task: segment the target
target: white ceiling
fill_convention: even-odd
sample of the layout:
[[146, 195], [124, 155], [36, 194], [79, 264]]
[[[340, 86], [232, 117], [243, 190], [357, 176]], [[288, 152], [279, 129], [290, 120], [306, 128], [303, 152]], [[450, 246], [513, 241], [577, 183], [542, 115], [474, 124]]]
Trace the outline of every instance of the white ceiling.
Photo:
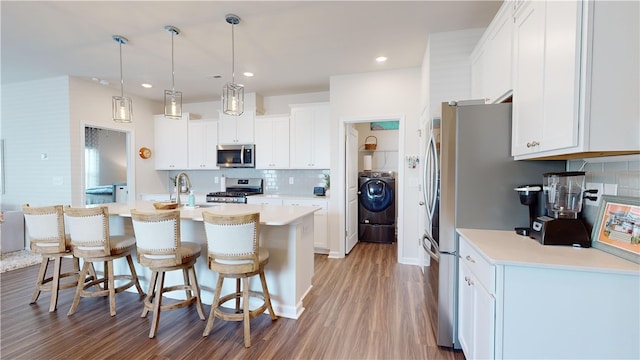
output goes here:
[[[329, 76], [421, 66], [429, 33], [486, 27], [501, 5], [501, 1], [220, 1], [4, 1], [0, 2], [1, 23], [1, 82], [8, 83], [62, 75], [107, 80], [114, 89], [119, 89], [119, 48], [112, 35], [117, 34], [127, 37], [130, 42], [123, 47], [123, 71], [125, 92], [162, 102], [163, 90], [171, 88], [171, 35], [163, 29], [165, 25], [173, 25], [182, 31], [174, 39], [175, 89], [183, 92], [184, 103], [219, 99], [222, 85], [231, 78], [231, 26], [225, 20], [225, 14], [233, 13], [241, 17], [241, 23], [235, 27], [235, 62], [236, 82], [244, 84], [247, 92], [255, 92], [264, 96], [329, 91]], [[375, 63], [374, 58], [381, 55], [387, 56], [389, 60], [383, 64]], [[255, 72], [255, 76], [249, 79], [241, 75], [245, 71]], [[141, 88], [142, 83], [152, 83], [153, 89]], [[212, 75], [222, 75], [222, 79], [214, 79]]]

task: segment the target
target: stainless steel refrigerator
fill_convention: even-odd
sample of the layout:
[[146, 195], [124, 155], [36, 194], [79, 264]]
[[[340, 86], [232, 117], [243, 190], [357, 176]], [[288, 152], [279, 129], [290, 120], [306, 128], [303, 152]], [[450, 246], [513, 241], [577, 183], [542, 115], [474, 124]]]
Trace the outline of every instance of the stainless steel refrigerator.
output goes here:
[[528, 226], [529, 220], [528, 208], [520, 203], [515, 188], [523, 184], [542, 184], [543, 172], [565, 171], [566, 161], [514, 161], [511, 155], [511, 103], [486, 105], [476, 101], [442, 103], [442, 115], [438, 126], [437, 121], [431, 123], [430, 129], [425, 129], [430, 136], [425, 151], [423, 190], [428, 217], [423, 238], [423, 247], [431, 259], [431, 267], [437, 266], [438, 277], [437, 286], [437, 342], [440, 346], [460, 348], [457, 337], [458, 239], [455, 228], [497, 229], [512, 230], [519, 226]]

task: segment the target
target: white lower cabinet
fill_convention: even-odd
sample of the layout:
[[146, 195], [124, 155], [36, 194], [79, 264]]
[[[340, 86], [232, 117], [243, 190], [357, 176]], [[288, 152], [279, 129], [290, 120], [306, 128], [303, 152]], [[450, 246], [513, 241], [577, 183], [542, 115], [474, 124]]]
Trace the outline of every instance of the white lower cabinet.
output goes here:
[[[473, 245], [474, 241], [460, 235], [458, 338], [467, 359], [603, 359], [640, 358], [640, 348], [637, 341], [640, 337], [640, 277], [638, 272], [620, 270], [633, 266], [631, 262], [627, 265], [609, 265], [610, 260], [596, 253], [598, 249], [562, 249], [527, 243], [530, 239], [513, 239], [525, 243], [519, 248], [506, 249], [509, 245], [501, 244], [488, 246], [492, 239], [485, 237], [476, 241], [498, 255], [498, 259], [490, 258]], [[549, 263], [556, 265], [548, 265], [539, 260], [548, 258]], [[578, 266], [576, 257], [583, 257]]]
[[461, 239], [460, 244], [459, 279], [459, 297], [458, 338], [467, 359], [494, 359], [495, 329], [495, 315], [496, 311], [494, 294], [495, 274], [495, 268], [465, 243]]
[[323, 251], [328, 249], [327, 229], [328, 225], [328, 208], [326, 200], [304, 199], [283, 199], [283, 205], [295, 205], [320, 207], [320, 210], [314, 212], [314, 248], [317, 250]]
[[282, 199], [276, 198], [269, 198], [258, 196], [250, 196], [248, 197], [247, 198], [247, 204], [264, 205], [282, 205]]

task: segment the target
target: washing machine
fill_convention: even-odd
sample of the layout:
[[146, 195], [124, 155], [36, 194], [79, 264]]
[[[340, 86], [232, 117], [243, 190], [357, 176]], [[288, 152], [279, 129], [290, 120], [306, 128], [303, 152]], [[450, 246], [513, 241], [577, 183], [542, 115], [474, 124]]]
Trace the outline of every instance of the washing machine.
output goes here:
[[394, 243], [396, 240], [396, 222], [395, 199], [396, 188], [395, 183], [395, 176], [393, 171], [366, 171], [359, 173], [358, 208], [358, 237], [359, 241], [384, 243]]

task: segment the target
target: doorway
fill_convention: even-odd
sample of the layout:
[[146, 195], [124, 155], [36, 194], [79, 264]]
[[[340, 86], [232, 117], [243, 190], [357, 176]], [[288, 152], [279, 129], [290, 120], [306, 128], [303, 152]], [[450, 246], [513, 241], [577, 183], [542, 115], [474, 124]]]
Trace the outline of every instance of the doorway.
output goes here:
[[[340, 253], [346, 256], [357, 242], [357, 226], [353, 226], [358, 223], [357, 203], [354, 207], [354, 193], [357, 193], [358, 171], [362, 170], [365, 150], [363, 145], [353, 147], [354, 136], [358, 139], [363, 139], [372, 133], [366, 131], [362, 131], [364, 123], [368, 124], [364, 128], [371, 128], [370, 123], [397, 121], [394, 143], [395, 148], [385, 148], [383, 144], [378, 144], [379, 148], [375, 152], [365, 151], [373, 157], [375, 153], [384, 160], [384, 164], [391, 166], [395, 163], [397, 167], [396, 181], [398, 185], [396, 194], [397, 214], [396, 226], [397, 230], [397, 246], [401, 249], [404, 243], [403, 234], [403, 199], [404, 193], [403, 188], [404, 170], [403, 166], [404, 142], [404, 116], [400, 115], [382, 116], [341, 119], [339, 139], [343, 139], [339, 147], [339, 158], [344, 160], [345, 167], [340, 169], [340, 175], [344, 180], [345, 187], [340, 206], [343, 210], [339, 228], [344, 229], [344, 237], [340, 242]], [[398, 251], [398, 262], [403, 252]], [[377, 166], [375, 161], [371, 166]], [[356, 127], [358, 131], [353, 131]], [[386, 133], [385, 136], [391, 133]]]
[[83, 133], [84, 151], [82, 158], [83, 177], [82, 182], [84, 191], [82, 195], [82, 201], [84, 205], [117, 202], [129, 202], [129, 184], [133, 184], [131, 166], [128, 165], [134, 162], [129, 156], [130, 132], [85, 124]]

